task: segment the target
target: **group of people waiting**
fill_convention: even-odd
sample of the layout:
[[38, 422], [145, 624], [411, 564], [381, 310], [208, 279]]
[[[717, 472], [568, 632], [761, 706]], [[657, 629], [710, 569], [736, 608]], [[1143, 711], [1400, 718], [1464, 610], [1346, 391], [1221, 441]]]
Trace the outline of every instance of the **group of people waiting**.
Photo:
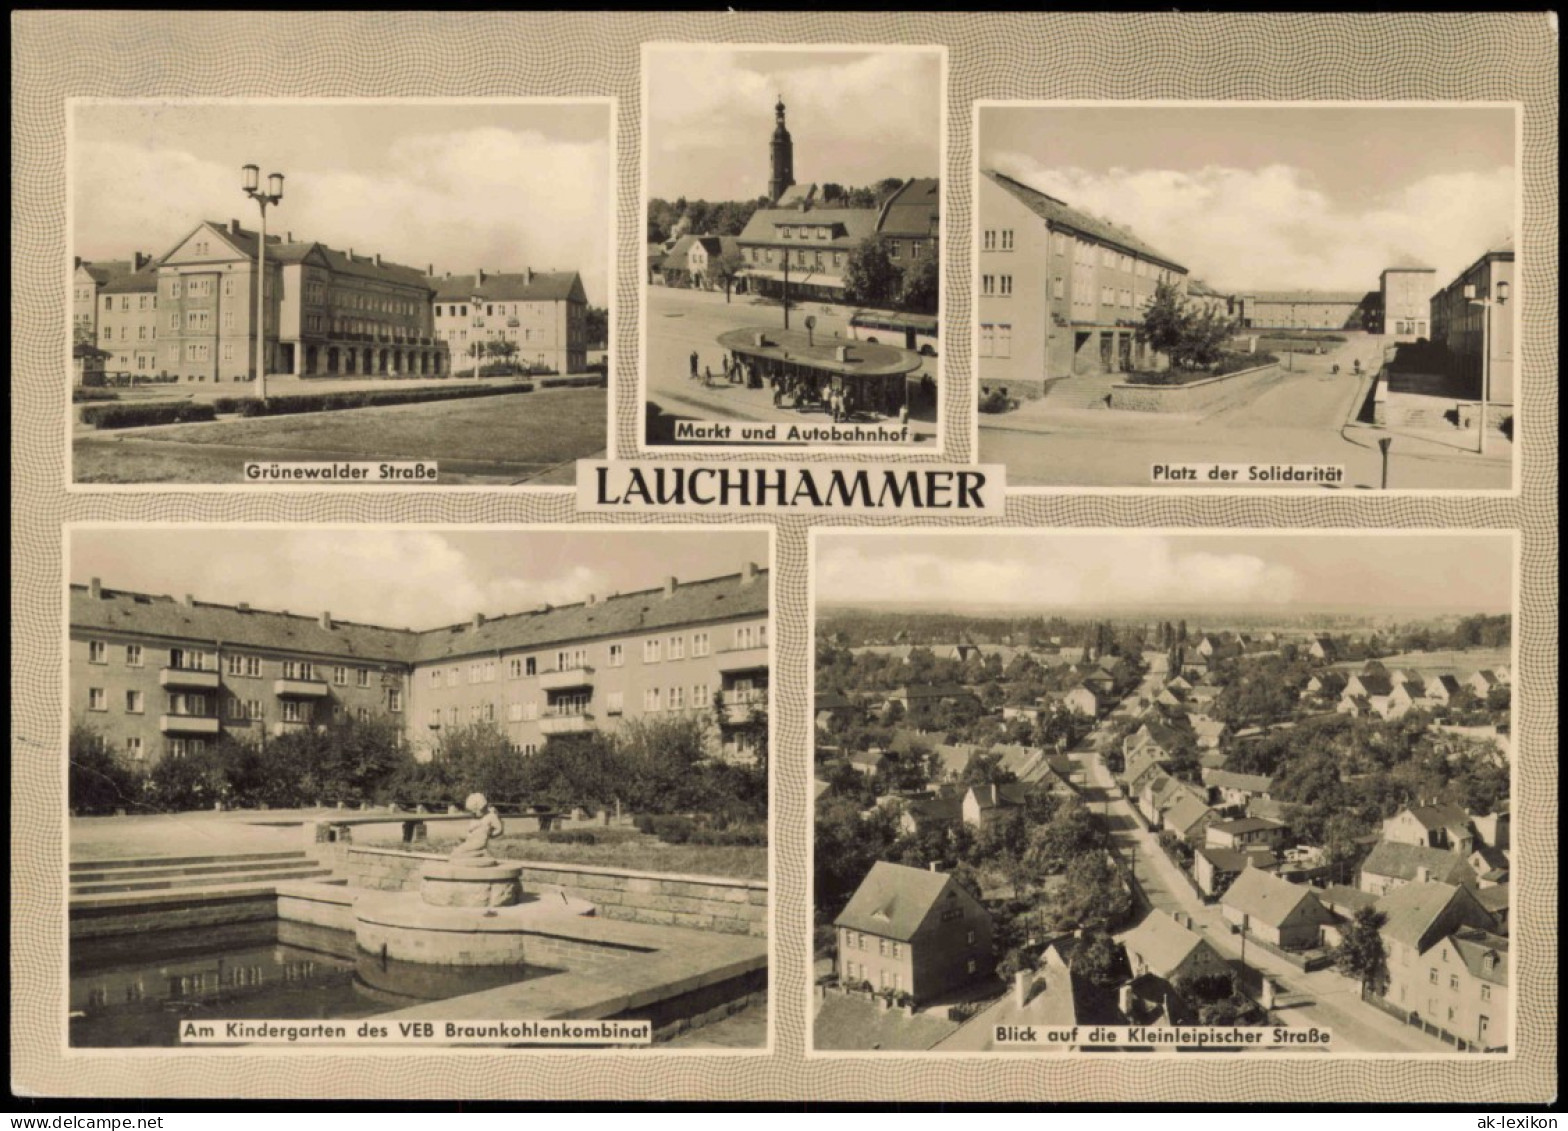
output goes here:
[[[730, 353], [724, 351], [721, 355], [721, 376], [725, 383], [759, 389], [763, 387], [763, 381], [754, 363], [733, 357]], [[711, 365], [702, 365], [698, 350], [692, 350], [689, 359], [691, 380], [701, 380], [705, 387], [711, 387], [713, 383], [713, 375]]]

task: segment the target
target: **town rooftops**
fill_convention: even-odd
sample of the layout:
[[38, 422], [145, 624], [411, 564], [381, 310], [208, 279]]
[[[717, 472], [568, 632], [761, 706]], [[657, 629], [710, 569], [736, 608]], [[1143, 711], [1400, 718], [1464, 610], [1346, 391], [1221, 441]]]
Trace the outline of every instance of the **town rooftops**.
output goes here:
[[1200, 822], [1207, 815], [1212, 815], [1212, 810], [1203, 802], [1189, 794], [1184, 793], [1176, 798], [1165, 812], [1162, 821], [1165, 827], [1179, 833], [1185, 834]]
[[1269, 792], [1273, 786], [1273, 779], [1266, 776], [1240, 773], [1218, 769], [1205, 769], [1202, 774], [1204, 784], [1211, 787], [1223, 789], [1232, 789], [1244, 792], [1258, 794]]
[[[875, 233], [880, 212], [876, 209], [858, 209], [823, 207], [757, 209], [738, 238], [738, 244], [811, 249], [823, 249], [847, 251]], [[781, 234], [780, 228], [798, 229], [803, 226], [829, 229], [829, 237], [824, 240], [809, 236], [786, 238]]]
[[868, 750], [853, 753], [848, 760], [854, 765], [875, 768], [879, 768], [889, 761], [888, 757], [882, 750]]
[[327, 615], [301, 615], [103, 589], [95, 600], [89, 587], [71, 585], [71, 628], [86, 631], [117, 631], [195, 641], [353, 657], [408, 664], [548, 646], [562, 641], [654, 631], [670, 626], [768, 614], [768, 587], [765, 569], [687, 583], [667, 583], [666, 587], [494, 618], [475, 617], [473, 621], [418, 632], [335, 620]]
[[1272, 868], [1278, 866], [1278, 859], [1270, 850], [1257, 848], [1246, 851], [1239, 851], [1218, 847], [1200, 846], [1194, 850], [1203, 856], [1218, 870], [1226, 872], [1240, 872], [1249, 867], [1262, 868]]
[[1218, 831], [1232, 835], [1243, 835], [1254, 832], [1277, 830], [1284, 827], [1280, 822], [1273, 820], [1257, 817], [1245, 817], [1215, 823], [1212, 827]]
[[1001, 784], [980, 784], [972, 786], [969, 792], [974, 796], [978, 808], [982, 811], [997, 809], [1015, 808], [1022, 805], [1031, 793], [1029, 786], [1023, 783], [1014, 782]]
[[134, 260], [108, 260], [92, 261], [82, 260], [78, 265], [78, 269], [84, 271], [96, 282], [101, 285], [107, 284], [124, 275], [130, 274], [141, 269], [145, 262], [139, 264]]
[[1509, 938], [1479, 928], [1465, 927], [1450, 935], [1450, 941], [1472, 975], [1497, 985], [1508, 985], [1508, 968]]
[[1309, 887], [1291, 883], [1256, 867], [1243, 870], [1223, 896], [1223, 904], [1261, 922], [1276, 927], [1283, 925], [1304, 901], [1310, 900], [1317, 907], [1316, 915], [1323, 922], [1329, 917]]
[[149, 264], [137, 271], [117, 273], [100, 287], [100, 293], [106, 295], [136, 293], [155, 293], [158, 288], [158, 277], [155, 265]]
[[941, 898], [950, 881], [948, 874], [882, 861], [876, 861], [836, 920], [834, 925], [894, 940], [909, 941]]
[[940, 212], [940, 181], [934, 178], [914, 178], [908, 181], [883, 204], [877, 224], [878, 234], [891, 237], [935, 238], [939, 235]]
[[553, 302], [568, 301], [587, 302], [579, 273], [572, 271], [529, 271], [518, 273], [479, 274], [457, 275], [424, 280], [435, 289], [435, 300], [444, 302], [457, 301], [519, 302], [528, 301]]
[[1413, 257], [1406, 254], [1398, 254], [1390, 265], [1383, 270], [1382, 275], [1386, 275], [1395, 272], [1408, 272], [1435, 273], [1435, 268], [1417, 260]]
[[1301, 291], [1261, 291], [1249, 293], [1245, 296], [1248, 302], [1285, 304], [1322, 304], [1331, 305], [1360, 304], [1370, 292], [1329, 290], [1303, 290]]
[[1470, 878], [1471, 870], [1463, 857], [1446, 850], [1383, 840], [1378, 842], [1361, 865], [1362, 872], [1409, 881], [1419, 880], [1423, 868], [1430, 880], [1454, 883]]
[[1456, 830], [1468, 830], [1471, 820], [1468, 813], [1461, 807], [1450, 804], [1411, 806], [1408, 811], [1422, 826], [1429, 830], [1445, 829]]
[[990, 170], [982, 170], [982, 174], [1054, 227], [1065, 228], [1159, 264], [1185, 275], [1188, 269], [1157, 250], [1132, 233], [1109, 222], [1092, 216], [1004, 174]]
[[1152, 910], [1144, 920], [1124, 937], [1123, 943], [1130, 956], [1136, 953], [1148, 967], [1148, 971], [1162, 978], [1167, 977], [1181, 966], [1194, 950], [1206, 944], [1203, 938], [1180, 924], [1168, 914], [1159, 910]]
[[1323, 888], [1319, 893], [1320, 901], [1331, 910], [1348, 918], [1353, 917], [1356, 912], [1365, 907], [1376, 906], [1379, 896], [1345, 885], [1334, 884]]
[[912, 700], [917, 699], [936, 699], [968, 697], [972, 694], [967, 688], [957, 684], [916, 684], [897, 689], [889, 695], [894, 698], [901, 697]]

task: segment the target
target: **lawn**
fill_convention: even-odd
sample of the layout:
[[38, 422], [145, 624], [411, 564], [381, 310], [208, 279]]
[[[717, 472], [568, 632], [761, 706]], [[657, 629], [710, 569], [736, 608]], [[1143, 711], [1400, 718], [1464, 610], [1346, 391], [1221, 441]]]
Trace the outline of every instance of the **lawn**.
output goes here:
[[443, 482], [459, 482], [468, 475], [520, 478], [572, 460], [597, 455], [606, 449], [607, 395], [603, 388], [568, 388], [478, 399], [358, 409], [288, 417], [247, 419], [165, 427], [116, 438], [78, 437], [74, 446], [75, 481], [91, 483], [130, 482], [240, 482], [244, 462], [332, 460], [432, 460], [452, 467], [442, 472]]

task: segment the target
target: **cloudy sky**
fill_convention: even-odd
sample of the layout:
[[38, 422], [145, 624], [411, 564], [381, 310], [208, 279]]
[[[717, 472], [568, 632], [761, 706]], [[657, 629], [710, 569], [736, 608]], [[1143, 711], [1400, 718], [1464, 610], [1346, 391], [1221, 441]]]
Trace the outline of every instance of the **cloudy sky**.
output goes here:
[[1403, 256], [1436, 268], [1440, 286], [1512, 231], [1515, 206], [1514, 115], [1510, 107], [1235, 107], [1001, 107], [981, 109], [980, 168], [996, 170], [1129, 229], [1221, 290], [1376, 289], [1382, 269]]
[[976, 529], [956, 535], [833, 533], [818, 536], [816, 598], [824, 606], [891, 603], [967, 610], [983, 606], [1048, 610], [1168, 608], [1230, 610], [1278, 608], [1282, 611], [1361, 607], [1369, 611], [1408, 614], [1505, 612], [1512, 606], [1512, 541], [1496, 534], [1302, 535], [1171, 535], [1155, 533], [995, 533]]
[[798, 184], [833, 182], [848, 186], [867, 186], [887, 177], [940, 176], [940, 56], [933, 51], [762, 51], [680, 45], [646, 51], [648, 196], [663, 199], [749, 200], [766, 194], [770, 172], [769, 144], [774, 128], [774, 103], [782, 96], [793, 141], [794, 175]]
[[396, 263], [458, 274], [556, 268], [580, 271], [591, 303], [606, 305], [610, 238], [610, 125], [608, 104], [438, 103], [369, 103], [346, 101], [321, 103], [85, 103], [74, 107], [72, 163], [74, 226], [72, 253], [88, 259], [126, 258], [137, 249], [160, 256], [204, 218], [256, 227], [259, 209], [242, 192], [240, 167], [248, 162], [285, 175], [285, 200], [268, 211], [269, 232], [380, 255]]
[[150, 528], [76, 528], [71, 537], [70, 581], [84, 585], [97, 576], [106, 587], [229, 604], [247, 602], [256, 608], [314, 614], [326, 609], [338, 618], [392, 627], [429, 628], [460, 622], [479, 612], [492, 616], [525, 611], [544, 603], [563, 604], [661, 586], [668, 575], [686, 582], [741, 572], [746, 562], [767, 566], [767, 532], [719, 530], [687, 531], [457, 531], [440, 528], [165, 527]]

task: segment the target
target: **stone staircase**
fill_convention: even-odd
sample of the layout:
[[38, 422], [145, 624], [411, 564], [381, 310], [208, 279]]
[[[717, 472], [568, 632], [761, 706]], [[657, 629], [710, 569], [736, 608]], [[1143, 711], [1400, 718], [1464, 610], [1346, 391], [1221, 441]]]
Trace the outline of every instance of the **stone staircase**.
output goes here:
[[1042, 397], [1048, 409], [1081, 410], [1107, 408], [1112, 386], [1122, 379], [1122, 375], [1106, 373], [1077, 374], [1052, 382], [1046, 388]]
[[283, 881], [306, 880], [333, 883], [331, 871], [303, 851], [182, 857], [153, 857], [121, 860], [72, 862], [69, 867], [69, 892], [72, 903], [90, 902], [96, 897], [126, 897], [141, 893], [163, 895], [187, 893], [200, 894], [221, 890], [225, 892], [267, 889]]

